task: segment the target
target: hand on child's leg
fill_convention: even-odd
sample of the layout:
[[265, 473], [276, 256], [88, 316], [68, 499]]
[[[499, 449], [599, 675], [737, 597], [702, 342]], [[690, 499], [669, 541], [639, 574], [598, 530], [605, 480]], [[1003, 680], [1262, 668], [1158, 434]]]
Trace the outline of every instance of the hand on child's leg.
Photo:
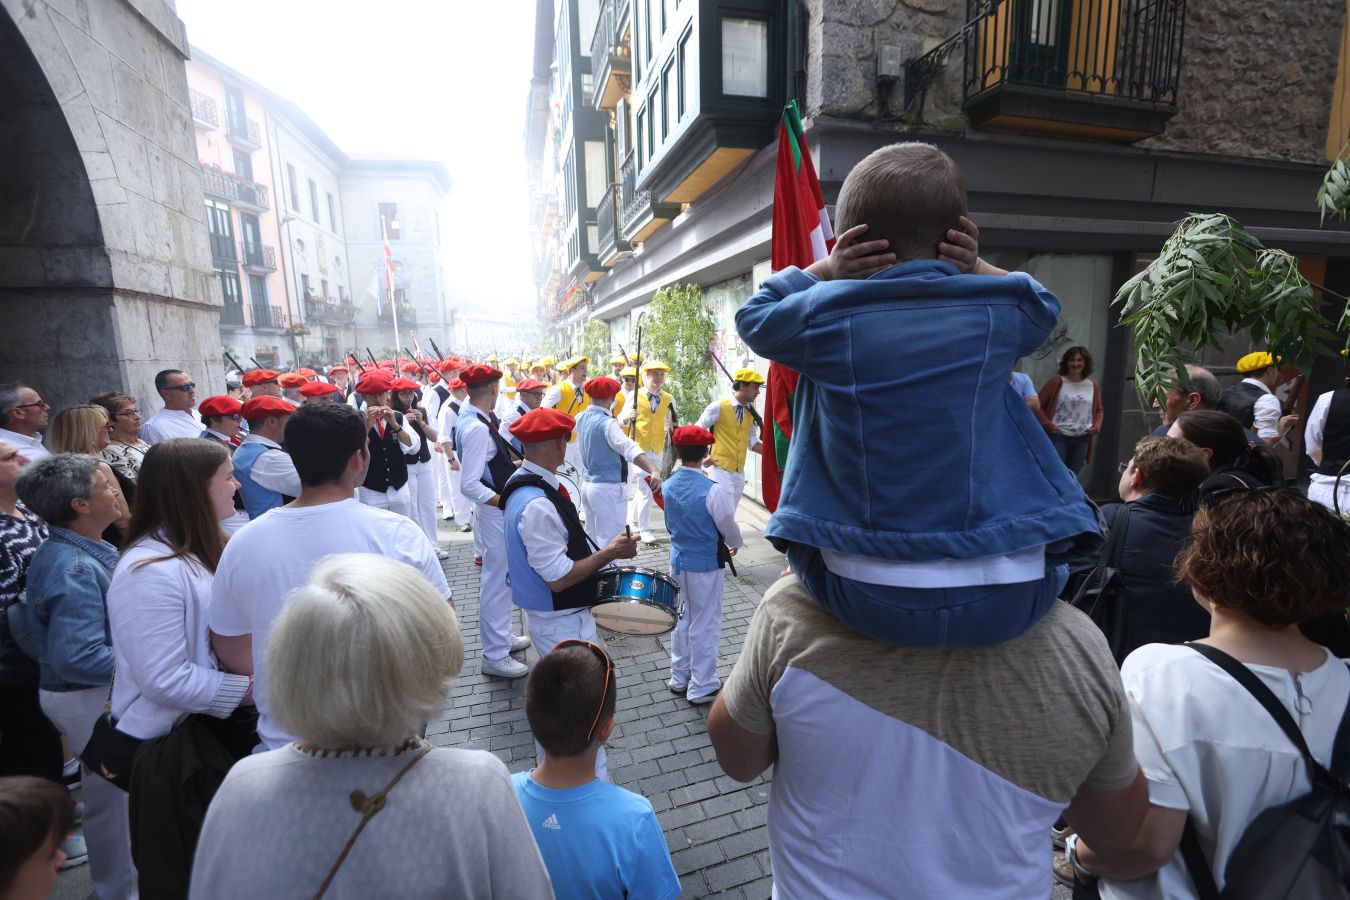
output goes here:
[[866, 242], [858, 242], [868, 229], [866, 224], [855, 226], [839, 236], [829, 256], [812, 264], [804, 271], [822, 280], [853, 279], [864, 279], [895, 264], [897, 259], [895, 254], [887, 251], [888, 241], [884, 239]]
[[973, 221], [963, 215], [960, 219], [961, 229], [949, 229], [946, 235], [947, 240], [938, 244], [938, 258], [953, 265], [963, 274], [996, 275], [1006, 275], [1007, 272], [980, 259], [978, 254], [979, 230]]

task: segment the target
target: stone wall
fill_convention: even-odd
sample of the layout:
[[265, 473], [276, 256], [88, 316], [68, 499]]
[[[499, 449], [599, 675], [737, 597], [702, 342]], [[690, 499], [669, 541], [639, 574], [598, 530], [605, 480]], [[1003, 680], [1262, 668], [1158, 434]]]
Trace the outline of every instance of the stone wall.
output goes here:
[[153, 373], [168, 366], [190, 369], [204, 393], [224, 389], [217, 330], [220, 293], [210, 265], [200, 172], [196, 158], [184, 70], [186, 43], [181, 23], [165, 0], [0, 0], [0, 131], [25, 137], [0, 146], [0, 378], [29, 379], [56, 405], [85, 400], [96, 390], [121, 387], [154, 410]]
[[[1140, 143], [1140, 147], [1263, 159], [1316, 163], [1322, 161], [1346, 7], [1345, 0], [1283, 0], [1273, 3], [1252, 3], [1247, 0], [1188, 0], [1179, 111], [1161, 136]], [[958, 0], [807, 0], [809, 15], [806, 114], [875, 120], [899, 116], [903, 106], [903, 87], [899, 83], [889, 92], [877, 83], [877, 47], [899, 45], [905, 60], [916, 58], [957, 32], [965, 21], [967, 4]], [[968, 128], [962, 117], [964, 51], [957, 50], [927, 90], [919, 122], [952, 130]]]

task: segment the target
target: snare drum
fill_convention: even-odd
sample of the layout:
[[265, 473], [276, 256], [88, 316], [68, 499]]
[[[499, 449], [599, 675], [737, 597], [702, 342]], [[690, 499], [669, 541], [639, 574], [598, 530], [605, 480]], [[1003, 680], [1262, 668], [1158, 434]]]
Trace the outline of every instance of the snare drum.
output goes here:
[[673, 630], [683, 611], [677, 583], [665, 574], [644, 568], [624, 567], [607, 570], [601, 573], [598, 603], [590, 608], [597, 626], [609, 631], [627, 635], [648, 636], [664, 634]]

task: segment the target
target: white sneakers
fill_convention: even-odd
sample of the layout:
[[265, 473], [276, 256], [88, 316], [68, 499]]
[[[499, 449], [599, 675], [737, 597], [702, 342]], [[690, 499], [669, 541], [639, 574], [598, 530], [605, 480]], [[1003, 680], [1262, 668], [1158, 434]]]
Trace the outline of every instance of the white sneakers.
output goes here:
[[531, 640], [528, 636], [522, 635], [512, 635], [510, 642], [510, 653], [518, 652], [526, 649], [531, 646]]
[[647, 531], [642, 531], [640, 534], [640, 542], [648, 544], [652, 544], [656, 543], [656, 537], [653, 532]]
[[528, 666], [510, 657], [510, 655], [497, 660], [482, 659], [480, 669], [483, 674], [510, 679], [520, 678], [528, 674]]

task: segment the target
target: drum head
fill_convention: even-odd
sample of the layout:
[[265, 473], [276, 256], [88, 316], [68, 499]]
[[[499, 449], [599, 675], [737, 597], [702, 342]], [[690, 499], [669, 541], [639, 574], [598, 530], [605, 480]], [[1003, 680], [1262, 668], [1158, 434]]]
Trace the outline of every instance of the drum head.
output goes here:
[[676, 615], [665, 607], [637, 600], [605, 602], [590, 608], [597, 626], [611, 632], [633, 636], [654, 636], [669, 633], [676, 625]]

